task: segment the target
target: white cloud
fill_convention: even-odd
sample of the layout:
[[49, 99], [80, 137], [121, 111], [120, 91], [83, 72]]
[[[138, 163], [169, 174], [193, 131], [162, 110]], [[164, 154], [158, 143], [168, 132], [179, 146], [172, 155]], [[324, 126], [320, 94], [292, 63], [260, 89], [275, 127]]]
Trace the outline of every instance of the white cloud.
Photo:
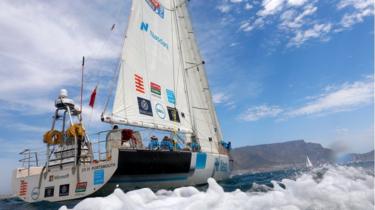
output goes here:
[[213, 97], [213, 102], [216, 104], [220, 104], [228, 101], [230, 97], [230, 96], [225, 93], [221, 92], [220, 92], [213, 94], [212, 99]]
[[[2, 67], [0, 71], [0, 93], [1, 109], [12, 109], [29, 110], [30, 112], [46, 110], [46, 104], [41, 101], [63, 85], [76, 88], [79, 84], [79, 72], [81, 59], [83, 55], [94, 61], [96, 59], [105, 60], [112, 59], [118, 56], [119, 47], [113, 39], [107, 42], [107, 38], [110, 34], [109, 29], [114, 20], [98, 8], [90, 7], [79, 2], [69, 3], [60, 2], [26, 1], [22, 2], [6, 0], [0, 2], [1, 11], [0, 16], [0, 60]], [[98, 73], [101, 68], [90, 66], [90, 76]], [[97, 16], [102, 17], [97, 20]]]
[[243, 0], [230, 0], [231, 3], [239, 3], [243, 2]]
[[307, 2], [307, 0], [288, 0], [288, 4], [292, 6], [300, 6]]
[[296, 10], [288, 10], [283, 13], [282, 14], [280, 17], [281, 21], [280, 26], [282, 29], [291, 30], [295, 29], [300, 28], [308, 24], [306, 17], [313, 15], [317, 11], [317, 7], [316, 7], [312, 5], [309, 5], [305, 7], [302, 13], [298, 14]]
[[276, 106], [273, 106], [261, 105], [262, 106], [258, 106], [247, 109], [244, 113], [239, 116], [240, 119], [246, 121], [256, 121], [265, 118], [275, 117], [284, 111], [280, 107]]
[[320, 24], [314, 24], [313, 27], [305, 30], [299, 30], [297, 31], [295, 36], [289, 41], [288, 45], [289, 47], [293, 46], [297, 46], [298, 47], [308, 40], [315, 38], [319, 38], [324, 39], [325, 36], [330, 32], [332, 28], [332, 24], [330, 23], [324, 23]]
[[263, 105], [249, 108], [244, 113], [239, 116], [239, 119], [246, 121], [254, 121], [265, 118], [279, 118], [276, 120], [285, 120], [292, 117], [311, 116], [321, 116], [333, 113], [347, 111], [351, 111], [370, 104], [373, 104], [374, 96], [374, 80], [372, 76], [368, 76], [363, 80], [343, 84], [339, 86], [334, 86], [330, 85], [329, 88], [323, 88], [324, 93], [316, 96], [305, 97], [308, 101], [306, 104], [296, 108], [282, 108], [276, 105], [268, 106], [270, 105]]
[[217, 105], [222, 105], [229, 109], [232, 109], [236, 107], [236, 103], [232, 100], [232, 96], [229, 94], [225, 92], [216, 92], [218, 93], [214, 93], [212, 97], [213, 102]]
[[284, 6], [285, 0], [263, 0], [262, 4], [263, 8], [263, 9], [258, 12], [257, 15], [260, 16], [266, 16], [275, 14], [277, 12], [282, 10]]
[[14, 130], [30, 133], [30, 132], [37, 133], [42, 134], [49, 129], [44, 127], [38, 126], [37, 126], [21, 123], [2, 122], [4, 128], [5, 127]]
[[322, 114], [339, 112], [344, 111], [352, 110], [365, 105], [372, 104], [373, 100], [374, 89], [373, 78], [362, 81], [358, 81], [351, 83], [346, 83], [342, 85], [334, 90], [325, 93], [319, 96], [313, 97], [314, 99], [309, 102], [305, 105], [289, 112], [285, 115], [293, 117], [298, 116]]
[[224, 3], [220, 5], [216, 8], [221, 12], [224, 13], [227, 13], [231, 11], [231, 5], [227, 3]]
[[265, 23], [263, 18], [261, 17], [258, 18], [252, 23], [249, 21], [242, 22], [240, 26], [240, 30], [245, 31], [243, 32], [248, 32], [256, 28], [260, 28], [264, 26]]
[[246, 2], [244, 9], [247, 10], [251, 10], [253, 7], [251, 4], [247, 3]]
[[[342, 0], [338, 3], [337, 7], [340, 11], [346, 8], [352, 8], [352, 12], [345, 13], [340, 22], [341, 26], [345, 28], [349, 28], [355, 24], [362, 22], [363, 22], [364, 18], [368, 16], [374, 15], [374, 8], [373, 1], [371, 0]], [[342, 29], [338, 29], [339, 32]]]
[[342, 0], [337, 4], [337, 7], [338, 9], [342, 9], [348, 7], [354, 7], [355, 9], [362, 10], [367, 9], [369, 7], [373, 6], [373, 1], [371, 0]]
[[[336, 7], [332, 8], [335, 11], [330, 11], [329, 17], [321, 17], [322, 13], [318, 13], [320, 2], [317, 0], [259, 0], [260, 8], [256, 11], [256, 15], [245, 21], [240, 21], [239, 31], [240, 30], [247, 33], [254, 33], [257, 29], [261, 29], [266, 25], [277, 25], [281, 35], [276, 38], [275, 44], [286, 43], [286, 47], [298, 47], [312, 39], [317, 39], [320, 41], [329, 41], [332, 33], [340, 32], [364, 21], [366, 17], [374, 15], [374, 6], [372, 0], [338, 0]], [[243, 10], [252, 9], [253, 7], [249, 4], [247, 8], [247, 2]], [[286, 42], [282, 41], [286, 38]], [[337, 15], [340, 20], [337, 20]]]

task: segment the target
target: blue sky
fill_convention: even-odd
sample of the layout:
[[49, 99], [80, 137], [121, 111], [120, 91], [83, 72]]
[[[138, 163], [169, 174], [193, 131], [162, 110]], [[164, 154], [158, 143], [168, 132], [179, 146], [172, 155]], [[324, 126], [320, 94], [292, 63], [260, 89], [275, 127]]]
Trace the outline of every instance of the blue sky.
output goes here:
[[[210, 84], [225, 139], [232, 141], [235, 147], [300, 139], [319, 143], [343, 152], [366, 152], [373, 149], [374, 125], [373, 119], [374, 21], [374, 10], [371, 0], [210, 0], [191, 0], [189, 6], [191, 17], [201, 52], [205, 60]], [[85, 100], [87, 105], [90, 91], [99, 83], [97, 102], [93, 111], [86, 107], [85, 112], [86, 125], [91, 133], [110, 126], [99, 123], [99, 115], [103, 111], [104, 103], [114, 82], [112, 78], [118, 61], [122, 45], [122, 35], [125, 29], [130, 4], [130, 0], [43, 1], [5, 0], [0, 2], [0, 74], [0, 160], [3, 167], [0, 172], [0, 189], [8, 189], [9, 184], [3, 181], [9, 178], [10, 170], [16, 166], [19, 151], [26, 147], [43, 149], [42, 134], [49, 129], [53, 110], [53, 101], [61, 88], [66, 88], [78, 103], [81, 59], [83, 55], [87, 57], [85, 76]], [[116, 23], [115, 31], [111, 32], [110, 27]]]

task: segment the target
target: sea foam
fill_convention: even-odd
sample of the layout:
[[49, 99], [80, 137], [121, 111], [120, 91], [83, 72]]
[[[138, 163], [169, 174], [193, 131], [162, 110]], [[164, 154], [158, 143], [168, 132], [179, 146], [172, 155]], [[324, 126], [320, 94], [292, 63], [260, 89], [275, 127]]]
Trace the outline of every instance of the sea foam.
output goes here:
[[[172, 191], [164, 190], [160, 190], [155, 193], [148, 188], [131, 191], [126, 193], [117, 188], [110, 196], [84, 199], [73, 208], [75, 210], [122, 210], [145, 209], [160, 210], [185, 209], [189, 210], [214, 209], [222, 209], [229, 210], [236, 209], [265, 210], [319, 210], [323, 209], [336, 210], [374, 210], [374, 177], [373, 173], [369, 173], [362, 169], [358, 168], [339, 166], [330, 166], [328, 167], [315, 169], [300, 176], [295, 180], [284, 179], [280, 182], [272, 181], [274, 186], [271, 190], [264, 192], [243, 192], [239, 190], [231, 192], [224, 192], [223, 188], [212, 178], [208, 179], [209, 186], [206, 192], [200, 191], [193, 187], [186, 187], [178, 188]], [[59, 210], [67, 210], [67, 206], [63, 206]]]

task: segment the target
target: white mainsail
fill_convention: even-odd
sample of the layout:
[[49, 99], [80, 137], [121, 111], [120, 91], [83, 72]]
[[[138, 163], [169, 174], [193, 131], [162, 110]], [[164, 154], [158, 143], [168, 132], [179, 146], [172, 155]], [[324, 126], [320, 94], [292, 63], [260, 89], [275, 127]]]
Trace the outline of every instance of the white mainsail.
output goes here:
[[192, 133], [197, 137], [203, 150], [217, 153], [219, 143], [222, 139], [221, 131], [212, 101], [204, 66], [194, 36], [185, 0], [137, 0], [132, 2], [132, 8], [122, 55], [122, 61], [112, 113], [111, 121], [119, 123], [166, 130], [187, 132], [189, 137]]
[[186, 94], [186, 87], [181, 59], [178, 55], [178, 44], [175, 19], [172, 12], [166, 9], [173, 7], [171, 1], [167, 0], [137, 0], [132, 2], [132, 7], [122, 55], [122, 63], [119, 75], [117, 88], [112, 113], [113, 119], [119, 119], [126, 124], [148, 127], [167, 130], [178, 130], [186, 132], [192, 132], [188, 101]]

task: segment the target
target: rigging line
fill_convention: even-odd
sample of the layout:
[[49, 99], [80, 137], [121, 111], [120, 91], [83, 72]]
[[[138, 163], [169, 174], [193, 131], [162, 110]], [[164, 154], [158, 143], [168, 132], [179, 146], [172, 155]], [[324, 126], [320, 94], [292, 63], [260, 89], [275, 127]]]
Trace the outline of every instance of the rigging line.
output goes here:
[[[93, 55], [90, 57], [95, 57], [98, 53], [100, 51], [104, 48], [104, 45], [108, 44], [108, 40], [112, 37], [113, 33], [112, 32], [114, 31], [116, 24], [113, 24], [110, 29], [111, 29], [109, 34], [106, 36], [105, 41], [101, 43], [100, 47], [95, 50]], [[115, 20], [118, 20], [121, 13], [122, 7], [120, 6], [121, 7], [117, 7], [117, 11], [115, 13]], [[86, 60], [88, 60], [87, 58]], [[99, 76], [101, 76], [100, 74]], [[99, 49], [101, 50], [98, 50]]]
[[[175, 96], [175, 99], [174, 108], [176, 108], [177, 102], [177, 97], [176, 84], [175, 71], [174, 54], [174, 33], [173, 26], [174, 28], [173, 19], [175, 13], [171, 11], [170, 23], [171, 25], [171, 36], [172, 40], [171, 47], [172, 47], [171, 52], [172, 64], [173, 82], [173, 88]], [[174, 6], [174, 0], [172, 0], [171, 4], [173, 3]], [[176, 118], [175, 115], [174, 118]]]
[[[96, 57], [94, 55], [98, 54], [98, 52], [102, 50], [107, 43], [108, 45], [108, 42], [113, 35], [113, 32], [115, 28], [116, 24], [113, 24], [111, 27], [111, 29], [109, 35], [107, 35], [107, 37], [104, 42], [101, 43], [100, 50], [97, 49], [99, 49], [98, 47], [92, 57]], [[115, 16], [115, 20], [118, 20], [121, 13], [122, 8], [120, 7], [119, 6]], [[109, 99], [108, 99], [105, 104], [105, 106], [103, 112], [104, 114], [107, 108]], [[111, 93], [113, 90], [113, 84], [109, 87]], [[117, 72], [118, 71], [115, 71], [114, 76], [115, 77]], [[103, 74], [99, 74], [98, 77], [101, 77], [102, 75]], [[98, 83], [97, 85], [99, 85], [100, 81], [100, 79]], [[120, 58], [122, 49], [119, 54], [120, 54]], [[86, 60], [88, 60], [87, 58]]]
[[[123, 49], [129, 28], [129, 23], [133, 13], [133, 11], [132, 9], [134, 5], [133, 1], [132, 3], [128, 18], [128, 23], [124, 30], [123, 35], [122, 47], [120, 53], [120, 57], [118, 65], [117, 72], [115, 70], [114, 74], [112, 86], [111, 90], [108, 90], [111, 92], [109, 92], [105, 107], [102, 114], [103, 116], [106, 111], [109, 103], [109, 102], [112, 96], [114, 87], [114, 86], [119, 82], [114, 80], [116, 80], [116, 77], [118, 81], [120, 73], [122, 67], [124, 63], [124, 60], [122, 59]], [[125, 88], [123, 87], [122, 87], [123, 89]]]
[[107, 110], [109, 103], [110, 99], [111, 99], [113, 94], [113, 90], [115, 86], [116, 82], [115, 80], [119, 77], [119, 75], [123, 61], [121, 58], [120, 61], [119, 61], [116, 69], [118, 69], [114, 72], [112, 80], [113, 81], [110, 86], [109, 91], [109, 93], [105, 104], [104, 109], [102, 113], [102, 117], [104, 115]]

